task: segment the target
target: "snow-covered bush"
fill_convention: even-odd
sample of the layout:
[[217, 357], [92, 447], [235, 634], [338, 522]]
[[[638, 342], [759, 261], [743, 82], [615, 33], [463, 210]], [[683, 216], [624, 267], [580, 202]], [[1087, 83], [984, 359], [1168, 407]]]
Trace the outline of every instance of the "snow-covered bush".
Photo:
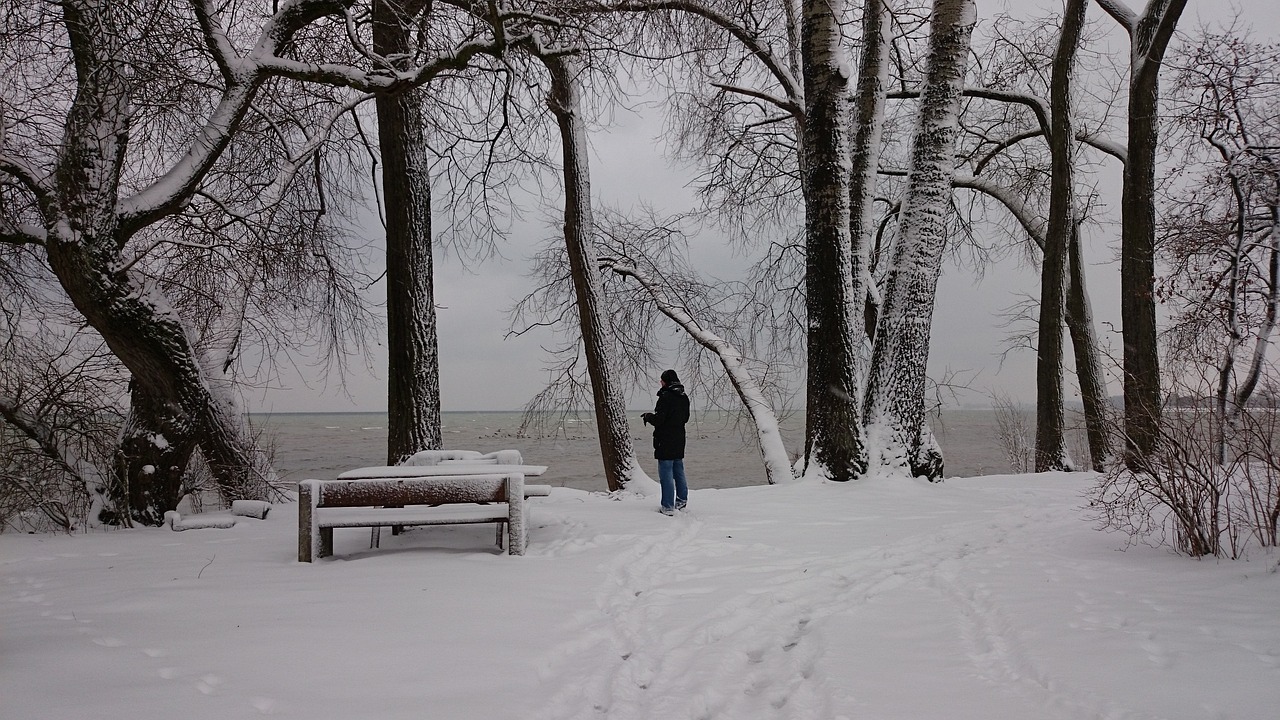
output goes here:
[[1162, 422], [1160, 440], [1155, 453], [1131, 469], [1119, 465], [1102, 476], [1090, 496], [1090, 505], [1103, 529], [1125, 532], [1133, 538], [1151, 540], [1191, 556], [1241, 557], [1252, 544], [1265, 547], [1277, 546], [1277, 521], [1280, 517], [1280, 450], [1276, 444], [1276, 431], [1280, 423], [1280, 408], [1254, 408], [1243, 414], [1223, 436], [1227, 446], [1226, 459], [1220, 462], [1214, 437], [1219, 435], [1214, 413], [1201, 407], [1166, 411]]
[[1035, 471], [1035, 452], [1034, 419], [1027, 409], [1011, 400], [1008, 396], [993, 394], [991, 398], [997, 429], [998, 439], [1009, 463], [1009, 470], [1013, 473], [1027, 473]]

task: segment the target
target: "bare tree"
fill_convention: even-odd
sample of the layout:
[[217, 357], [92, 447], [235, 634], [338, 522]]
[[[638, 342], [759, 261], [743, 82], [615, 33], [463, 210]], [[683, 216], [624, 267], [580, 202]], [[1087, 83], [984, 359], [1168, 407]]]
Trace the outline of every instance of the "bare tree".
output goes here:
[[0, 316], [0, 362], [6, 370], [0, 374], [0, 530], [7, 525], [40, 527], [35, 522], [16, 522], [34, 511], [60, 529], [70, 530], [84, 523], [92, 527], [118, 514], [109, 463], [121, 422], [114, 406], [123, 387], [119, 366], [91, 332], [78, 332], [60, 324], [24, 319], [17, 313], [6, 312]]
[[1172, 176], [1161, 229], [1161, 251], [1175, 271], [1161, 285], [1161, 295], [1176, 304], [1172, 325], [1166, 334], [1178, 359], [1174, 366], [1195, 375], [1201, 367], [1209, 376], [1215, 411], [1216, 446], [1219, 462], [1226, 462], [1226, 437], [1243, 416], [1255, 392], [1265, 380], [1271, 364], [1267, 358], [1280, 311], [1280, 121], [1276, 121], [1280, 108], [1280, 52], [1275, 45], [1256, 43], [1229, 33], [1204, 35], [1176, 64], [1178, 81], [1170, 99], [1173, 136], [1197, 143], [1184, 152], [1185, 165]]
[[1063, 386], [1064, 374], [1063, 328], [1066, 314], [1066, 291], [1071, 247], [1077, 236], [1075, 189], [1075, 140], [1072, 97], [1075, 61], [1085, 21], [1089, 0], [1067, 0], [1057, 48], [1053, 61], [1050, 100], [1052, 132], [1050, 136], [1051, 168], [1049, 214], [1043, 252], [1037, 350], [1037, 408], [1035, 466], [1037, 472], [1074, 469], [1066, 447]]
[[[206, 202], [229, 219], [224, 226], [245, 229], [249, 212], [225, 203], [216, 191], [223, 167], [272, 165], [279, 153], [236, 155], [250, 120], [270, 106], [255, 103], [265, 87], [301, 80], [351, 93], [334, 108], [333, 119], [376, 92], [394, 92], [466, 65], [477, 53], [500, 53], [507, 42], [520, 41], [531, 21], [527, 16], [513, 16], [495, 4], [463, 9], [462, 19], [472, 18], [462, 41], [393, 74], [364, 57], [348, 64], [311, 61], [332, 51], [335, 30], [358, 45], [361, 28], [368, 28], [354, 2], [286, 1], [265, 18], [237, 7], [192, 0], [185, 8], [73, 1], [62, 3], [60, 14], [30, 27], [62, 35], [47, 48], [69, 47], [71, 66], [52, 56], [49, 67], [69, 67], [55, 87], [74, 92], [74, 100], [28, 96], [36, 118], [59, 116], [58, 102], [67, 108], [61, 134], [47, 132], [47, 126], [0, 145], [0, 173], [19, 188], [19, 212], [8, 214], [0, 228], [6, 241], [40, 246], [66, 295], [131, 373], [141, 402], [138, 417], [170, 445], [197, 442], [225, 497], [261, 497], [271, 495], [269, 479], [237, 410], [227, 371], [241, 345], [230, 319], [244, 316], [233, 304], [209, 315], [214, 333], [198, 345], [200, 317], [172, 300], [165, 283], [144, 273], [151, 251], [174, 245], [185, 218], [207, 218], [186, 229], [194, 235], [210, 216], [189, 213], [193, 205]], [[150, 90], [141, 70], [164, 66], [146, 54], [155, 43], [130, 42], [136, 27], [162, 28], [205, 64], [171, 74], [177, 86], [200, 98], [187, 106], [193, 125], [173, 137], [172, 146], [149, 147], [136, 142], [134, 99]], [[284, 156], [285, 178], [313, 159], [320, 140], [309, 129], [262, 122], [283, 145], [303, 140]], [[328, 212], [336, 198], [316, 190], [319, 207], [302, 209], [312, 217], [312, 238], [334, 236]], [[278, 202], [271, 185], [248, 185], [268, 203]], [[330, 265], [316, 275], [330, 280], [340, 274]], [[13, 154], [27, 143], [37, 152]], [[203, 244], [203, 251], [216, 252], [217, 244]]]
[[670, 296], [659, 280], [636, 268], [633, 262], [609, 257], [600, 257], [601, 267], [625, 277], [634, 278], [650, 296], [658, 309], [682, 328], [698, 343], [716, 355], [730, 381], [751, 418], [766, 471], [768, 484], [782, 483], [795, 479], [779, 430], [777, 414], [773, 411], [757, 378], [748, 368], [746, 360], [738, 349], [724, 338], [708, 330], [677, 301]]
[[646, 490], [645, 476], [636, 458], [627, 421], [624, 397], [614, 361], [609, 319], [604, 309], [592, 236], [594, 226], [591, 210], [590, 176], [587, 154], [587, 135], [578, 95], [578, 76], [583, 67], [567, 54], [544, 50], [538, 54], [551, 76], [551, 89], [547, 103], [559, 126], [562, 142], [565, 199], [564, 220], [564, 238], [577, 300], [578, 318], [594, 400], [600, 446], [609, 490]]
[[1122, 218], [1121, 257], [1121, 307], [1123, 338], [1126, 462], [1133, 464], [1136, 458], [1153, 452], [1158, 436], [1161, 403], [1160, 374], [1155, 305], [1156, 171], [1159, 130], [1159, 73], [1168, 47], [1187, 0], [1148, 0], [1140, 15], [1118, 0], [1096, 0], [1097, 4], [1125, 30], [1131, 42], [1129, 86], [1127, 148], [1121, 204]]
[[[964, 253], [981, 265], [988, 257], [1009, 251], [988, 239], [1008, 235], [1034, 265], [1044, 256], [1051, 200], [1063, 201], [1050, 187], [1054, 174], [1050, 148], [1078, 142], [1124, 162], [1124, 149], [1100, 135], [1106, 116], [1083, 118], [1083, 112], [1110, 107], [1105, 96], [1087, 106], [1072, 106], [1073, 135], [1064, 139], [1054, 132], [1051, 104], [1053, 69], [1061, 24], [1048, 17], [1022, 21], [1000, 16], [989, 25], [991, 41], [976, 51], [983, 61], [974, 69], [973, 84], [965, 88], [954, 186], [976, 194], [957, 193], [952, 205], [958, 217], [948, 251], [959, 259]], [[1054, 225], [1070, 235], [1064, 251], [1071, 261], [1065, 264], [1066, 292], [1065, 321], [1071, 335], [1093, 464], [1099, 469], [1111, 454], [1106, 415], [1107, 397], [1101, 350], [1094, 330], [1079, 238], [1080, 224], [1089, 221], [1088, 203], [1076, 202], [1074, 227], [1070, 222]], [[990, 215], [990, 200], [1003, 207], [1023, 233], [1003, 229], [998, 214]], [[1073, 174], [1079, 178], [1090, 165], [1079, 152], [1072, 152]], [[1048, 365], [1061, 365], [1061, 341], [1056, 352], [1037, 351]], [[910, 88], [893, 91], [890, 98], [916, 99], [920, 92]], [[1037, 405], [1060, 406], [1062, 391], [1049, 382], [1048, 389], [1060, 399]], [[995, 220], [998, 233], [976, 230]], [[905, 176], [905, 171], [881, 168], [884, 175]], [[1082, 69], [1095, 73], [1109, 66], [1096, 64]], [[1028, 346], [1037, 347], [1034, 331], [1026, 337]], [[1054, 324], [1061, 325], [1064, 314], [1058, 310]], [[1107, 87], [1105, 77], [1091, 86]]]

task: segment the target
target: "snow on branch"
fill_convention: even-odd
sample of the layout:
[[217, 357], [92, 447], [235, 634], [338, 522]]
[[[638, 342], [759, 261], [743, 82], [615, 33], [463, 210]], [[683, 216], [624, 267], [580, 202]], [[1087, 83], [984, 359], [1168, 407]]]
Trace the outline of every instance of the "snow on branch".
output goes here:
[[598, 259], [601, 268], [622, 276], [634, 278], [648, 293], [659, 310], [681, 326], [694, 340], [717, 356], [755, 424], [769, 484], [774, 484], [794, 480], [794, 475], [779, 430], [776, 415], [766, 401], [759, 382], [747, 370], [742, 355], [732, 344], [705, 328], [681, 306], [668, 297], [664, 290], [633, 265], [611, 257], [602, 257]]
[[803, 114], [803, 109], [790, 100], [779, 98], [771, 94], [746, 88], [720, 83], [711, 83], [711, 85], [726, 92], [734, 93], [756, 98], [774, 105], [793, 116], [798, 117]]
[[[952, 181], [953, 186], [967, 189], [982, 193], [1001, 203], [1010, 213], [1042, 252], [1046, 233], [1046, 220], [1026, 203], [1024, 197], [1017, 192], [981, 176], [955, 172]], [[906, 177], [906, 171], [902, 170], [881, 169], [878, 174], [893, 177]]]
[[[219, 24], [215, 11], [202, 0], [193, 0], [205, 40], [227, 83], [218, 103], [182, 158], [154, 183], [119, 204], [118, 209], [122, 229], [127, 236], [166, 215], [177, 211], [194, 197], [195, 189], [231, 141], [263, 80], [278, 77], [353, 89], [363, 94], [395, 92], [426, 83], [444, 73], [464, 69], [478, 54], [499, 55], [510, 45], [526, 41], [530, 32], [526, 27], [514, 32], [506, 26], [508, 16], [486, 12], [485, 19], [492, 22], [491, 36], [472, 39], [416, 67], [399, 70], [382, 66], [369, 70], [345, 64], [304, 62], [279, 56], [280, 51], [292, 41], [294, 34], [323, 17], [341, 15], [345, 23], [354, 0], [300, 0], [282, 4], [276, 14], [265, 22], [252, 51], [238, 56]], [[534, 22], [523, 17], [524, 24]], [[305, 147], [302, 154], [311, 155]]]
[[57, 463], [77, 481], [83, 485], [93, 507], [86, 517], [91, 526], [96, 523], [102, 498], [108, 485], [108, 476], [99, 469], [96, 464], [84, 457], [68, 444], [61, 442], [56, 429], [23, 409], [17, 399], [8, 395], [0, 395], [0, 418], [32, 440], [44, 455]]
[[[1047, 136], [1051, 134], [1050, 113], [1044, 99], [1032, 94], [1005, 90], [968, 86], [961, 92], [965, 96], [1024, 105], [1033, 111], [1043, 133]], [[922, 92], [917, 89], [896, 91], [887, 94], [887, 99], [918, 99]]]
[[729, 33], [761, 61], [782, 87], [789, 103], [794, 107], [787, 110], [798, 117], [804, 107], [804, 93], [800, 84], [783, 61], [746, 28], [732, 18], [693, 0], [624, 0], [619, 2], [584, 3], [585, 10], [599, 12], [629, 12], [638, 13], [667, 10], [685, 13], [708, 21]]
[[[35, 195], [38, 202], [43, 206], [51, 197], [51, 190], [46, 184], [35, 169], [22, 160], [8, 155], [0, 154], [0, 172], [11, 176], [25, 188]], [[0, 139], [3, 139], [3, 133], [0, 129]]]
[[235, 82], [232, 61], [237, 55], [229, 39], [216, 19], [216, 11], [207, 0], [192, 0], [191, 4], [201, 30], [201, 34], [207, 48], [213, 57], [225, 82], [229, 86]]
[[0, 225], [0, 243], [14, 245], [43, 245], [46, 237], [44, 229], [31, 225], [12, 226], [6, 222]]
[[1127, 163], [1128, 159], [1127, 149], [1123, 144], [1085, 132], [1078, 132], [1075, 136], [1077, 140], [1119, 160], [1123, 164]]
[[1131, 37], [1135, 31], [1139, 20], [1136, 13], [1120, 0], [1096, 0], [1096, 4], [1107, 14], [1113, 18]]

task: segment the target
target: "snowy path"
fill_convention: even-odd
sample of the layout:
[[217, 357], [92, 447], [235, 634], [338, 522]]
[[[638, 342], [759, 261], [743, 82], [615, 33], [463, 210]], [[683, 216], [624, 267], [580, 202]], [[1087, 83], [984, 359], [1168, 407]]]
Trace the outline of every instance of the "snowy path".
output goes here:
[[[605, 578], [594, 594], [595, 608], [581, 612], [558, 633], [567, 639], [543, 655], [540, 663], [543, 685], [557, 689], [535, 717], [539, 720], [677, 718], [704, 720], [740, 718], [838, 718], [863, 704], [849, 688], [859, 682], [839, 671], [849, 645], [884, 646], [858, 617], [867, 607], [892, 603], [905, 613], [920, 612], [947, 619], [943, 626], [950, 637], [930, 639], [932, 645], [959, 647], [968, 666], [946, 670], [973, 684], [1006, 709], [1020, 708], [1005, 717], [1142, 719], [1168, 716], [1101, 696], [1040, 654], [1022, 638], [1035, 633], [1002, 603], [1003, 583], [984, 579], [1014, 571], [1021, 585], [1087, 584], [1094, 579], [1085, 565], [1058, 555], [1045, 532], [1078, 533], [1077, 496], [1071, 492], [1052, 504], [1006, 512], [988, 507], [900, 517], [904, 525], [918, 524], [923, 530], [843, 553], [827, 547], [798, 556], [784, 545], [733, 542], [700, 513], [678, 517], [660, 534], [612, 539], [627, 548], [600, 568]], [[1077, 630], [1138, 624], [1132, 617], [1101, 620], [1087, 591], [1076, 592], [1068, 625]], [[772, 519], [739, 518], [740, 533], [782, 535], [801, 520], [785, 516]], [[1151, 630], [1137, 645], [1154, 668], [1169, 667], [1169, 651]], [[882, 670], [870, 674], [903, 690], [901, 680]], [[1146, 598], [1139, 610], [1168, 611]], [[966, 709], [951, 707], [951, 717], [966, 717]], [[957, 679], [942, 677], [936, 681], [941, 688]], [[990, 717], [990, 706], [972, 715]], [[1088, 658], [1067, 658], [1069, 666]], [[902, 717], [939, 716], [904, 713]]]
[[1250, 562], [1193, 561], [1143, 546], [1119, 553], [1121, 538], [1095, 532], [1080, 511], [1081, 475], [954, 480], [937, 487], [911, 483], [813, 484], [695, 492], [691, 513], [667, 519], [650, 503], [565, 491], [535, 504], [529, 554], [520, 559], [495, 552], [489, 526], [407, 532], [370, 552], [367, 533], [352, 531], [337, 538], [342, 558], [309, 566], [295, 562], [296, 526], [287, 508], [273, 519], [219, 531], [146, 530], [91, 536], [0, 536], [0, 718], [91, 717], [113, 720], [175, 712], [193, 720], [269, 716], [316, 719], [521, 717], [536, 720], [854, 720], [994, 720], [1252, 720], [1273, 715], [1280, 698], [1280, 583], [1275, 554], [1260, 553]]

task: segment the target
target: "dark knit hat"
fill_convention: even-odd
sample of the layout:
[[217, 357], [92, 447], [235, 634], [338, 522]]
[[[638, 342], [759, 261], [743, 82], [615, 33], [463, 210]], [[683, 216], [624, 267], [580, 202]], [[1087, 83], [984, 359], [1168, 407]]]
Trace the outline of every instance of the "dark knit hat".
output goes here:
[[675, 370], [671, 369], [666, 369], [661, 375], [661, 380], [669, 384], [678, 383], [679, 379]]

